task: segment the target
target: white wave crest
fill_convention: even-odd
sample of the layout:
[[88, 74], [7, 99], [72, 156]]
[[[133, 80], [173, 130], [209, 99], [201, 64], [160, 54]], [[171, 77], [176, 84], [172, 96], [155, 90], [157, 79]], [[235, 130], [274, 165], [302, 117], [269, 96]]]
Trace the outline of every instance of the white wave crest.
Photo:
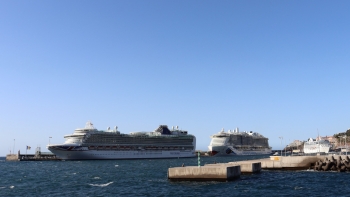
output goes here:
[[102, 179], [99, 177], [95, 177], [92, 179]]
[[15, 187], [16, 186], [10, 186], [11, 189]]
[[110, 183], [102, 184], [90, 184], [88, 185], [100, 187], [105, 187], [113, 183], [114, 182], [108, 182]]
[[119, 167], [119, 165], [115, 165], [115, 167]]

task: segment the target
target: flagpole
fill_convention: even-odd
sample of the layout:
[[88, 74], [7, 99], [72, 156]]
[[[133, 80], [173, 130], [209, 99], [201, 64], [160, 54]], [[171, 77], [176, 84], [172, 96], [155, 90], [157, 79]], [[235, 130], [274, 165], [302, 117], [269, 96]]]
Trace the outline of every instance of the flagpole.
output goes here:
[[14, 142], [12, 154], [14, 154], [15, 144], [15, 140], [14, 138]]

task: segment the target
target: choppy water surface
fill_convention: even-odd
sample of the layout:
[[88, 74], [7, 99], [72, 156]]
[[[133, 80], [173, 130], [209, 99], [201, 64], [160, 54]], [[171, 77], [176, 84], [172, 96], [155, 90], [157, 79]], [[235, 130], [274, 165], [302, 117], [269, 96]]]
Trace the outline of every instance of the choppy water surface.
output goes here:
[[[350, 196], [350, 173], [325, 172], [303, 171], [264, 171], [260, 174], [248, 175], [242, 175], [240, 179], [232, 182], [170, 182], [167, 178], [167, 169], [170, 167], [177, 167], [183, 164], [188, 165], [197, 165], [197, 158], [163, 159], [127, 160], [111, 160], [103, 161], [99, 160], [85, 161], [16, 162], [6, 162], [4, 158], [0, 158], [0, 196], [264, 196]], [[201, 164], [219, 162], [225, 162], [260, 158], [257, 156], [241, 156], [239, 157], [201, 157]]]

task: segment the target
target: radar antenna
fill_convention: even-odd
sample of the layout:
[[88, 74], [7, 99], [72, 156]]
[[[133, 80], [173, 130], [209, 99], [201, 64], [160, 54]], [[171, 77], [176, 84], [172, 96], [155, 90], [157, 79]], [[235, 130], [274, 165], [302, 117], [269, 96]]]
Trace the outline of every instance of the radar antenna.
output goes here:
[[95, 129], [91, 121], [88, 121], [85, 126], [86, 129]]

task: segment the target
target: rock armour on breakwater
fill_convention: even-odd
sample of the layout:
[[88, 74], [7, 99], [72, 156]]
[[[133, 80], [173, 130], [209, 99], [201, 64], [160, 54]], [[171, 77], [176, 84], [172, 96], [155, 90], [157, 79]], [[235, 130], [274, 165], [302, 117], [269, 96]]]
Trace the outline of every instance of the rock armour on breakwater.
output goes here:
[[315, 163], [311, 164], [311, 168], [312, 168], [316, 171], [336, 171], [341, 172], [350, 171], [350, 158], [347, 156], [343, 156], [335, 157], [333, 156], [329, 159], [326, 157], [323, 161], [321, 160], [316, 161]]

